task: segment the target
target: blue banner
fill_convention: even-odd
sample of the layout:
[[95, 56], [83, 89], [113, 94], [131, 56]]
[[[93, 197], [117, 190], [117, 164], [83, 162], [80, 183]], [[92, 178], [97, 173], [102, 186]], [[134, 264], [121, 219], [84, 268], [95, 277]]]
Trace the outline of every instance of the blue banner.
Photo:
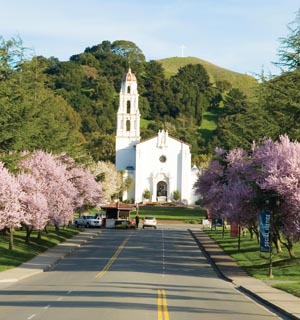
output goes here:
[[269, 252], [270, 250], [270, 243], [269, 239], [270, 235], [270, 221], [271, 217], [270, 212], [266, 211], [261, 211], [259, 215], [260, 235], [260, 251], [263, 252]]

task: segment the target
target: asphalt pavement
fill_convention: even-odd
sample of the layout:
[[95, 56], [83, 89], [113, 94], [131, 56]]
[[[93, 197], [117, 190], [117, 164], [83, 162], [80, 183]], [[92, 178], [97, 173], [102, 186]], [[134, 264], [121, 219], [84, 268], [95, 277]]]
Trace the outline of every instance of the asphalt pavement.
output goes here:
[[[219, 276], [233, 283], [238, 289], [255, 298], [259, 301], [275, 309], [291, 319], [300, 319], [300, 299], [292, 295], [271, 287], [268, 283], [249, 276], [237, 265], [233, 259], [224, 253], [222, 249], [202, 231], [200, 226], [187, 225], [183, 228], [189, 229], [191, 234], [212, 265], [215, 269]], [[71, 239], [50, 249], [16, 268], [0, 272], [0, 289], [4, 288], [23, 279], [42, 272], [48, 271], [62, 259], [95, 237], [99, 236], [101, 230], [87, 230], [78, 234]], [[159, 226], [161, 229], [165, 226]]]
[[86, 230], [76, 235], [72, 238], [51, 248], [30, 260], [31, 261], [26, 262], [15, 268], [0, 272], [0, 289], [25, 278], [50, 270], [53, 266], [57, 264], [62, 259], [86, 243], [91, 239], [99, 235], [102, 232], [99, 230]]
[[222, 249], [204, 232], [200, 230], [191, 230], [190, 232], [197, 242], [199, 246], [221, 277], [233, 283], [237, 288], [255, 298], [262, 303], [271, 307], [288, 317], [292, 319], [300, 319], [300, 299], [288, 293], [272, 287], [265, 282], [249, 276], [242, 268], [238, 266], [234, 260], [230, 256], [226, 255]]

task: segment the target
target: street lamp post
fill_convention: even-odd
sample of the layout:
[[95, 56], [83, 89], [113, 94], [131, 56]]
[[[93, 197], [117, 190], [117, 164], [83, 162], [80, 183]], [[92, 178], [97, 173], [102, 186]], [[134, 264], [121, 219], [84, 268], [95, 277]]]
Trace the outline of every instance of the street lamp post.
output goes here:
[[269, 200], [266, 200], [265, 202], [267, 207], [269, 211], [269, 232], [269, 275], [268, 273], [269, 278], [273, 278], [273, 274], [272, 270], [273, 266], [273, 244], [272, 246], [273, 239], [272, 235], [273, 229], [273, 211]]
[[270, 249], [269, 258], [269, 278], [273, 278], [273, 270], [272, 272], [273, 266], [273, 243], [272, 245], [273, 239], [272, 235], [273, 231], [273, 210], [271, 210], [270, 213], [270, 221], [269, 238], [269, 245]]
[[269, 236], [269, 274], [269, 278], [273, 278], [273, 241], [274, 223], [274, 212], [275, 206], [276, 204], [276, 207], [279, 207], [280, 203], [279, 199], [277, 199], [274, 206], [273, 202], [269, 207], [270, 202], [269, 200], [266, 200], [266, 204], [270, 209], [270, 217]]

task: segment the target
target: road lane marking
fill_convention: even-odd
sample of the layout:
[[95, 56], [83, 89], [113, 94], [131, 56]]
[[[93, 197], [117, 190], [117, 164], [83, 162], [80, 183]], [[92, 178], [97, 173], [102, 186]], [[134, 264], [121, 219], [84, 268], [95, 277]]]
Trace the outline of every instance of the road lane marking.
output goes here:
[[37, 314], [33, 314], [26, 319], [30, 320], [33, 319], [36, 315]]
[[48, 305], [43, 308], [46, 309], [50, 308], [51, 305], [49, 303]]
[[102, 270], [96, 276], [97, 279], [99, 279], [104, 276], [105, 272], [106, 273], [117, 258], [127, 243], [129, 239], [129, 237], [123, 241], [114, 254], [109, 260], [108, 262]]
[[158, 309], [158, 320], [169, 320], [169, 316], [167, 303], [166, 294], [164, 289], [158, 289], [157, 305]]

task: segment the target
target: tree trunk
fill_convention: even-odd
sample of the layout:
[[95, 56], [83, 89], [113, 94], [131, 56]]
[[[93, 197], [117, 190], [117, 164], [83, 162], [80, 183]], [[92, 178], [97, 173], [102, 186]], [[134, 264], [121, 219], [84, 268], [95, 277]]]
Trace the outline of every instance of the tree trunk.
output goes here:
[[254, 228], [253, 229], [253, 230], [256, 236], [257, 243], [259, 244], [260, 240], [260, 236], [259, 231], [256, 227]]
[[250, 234], [250, 239], [253, 240], [254, 238], [254, 232], [252, 227], [251, 227], [249, 228], [248, 229], [248, 230]]
[[294, 247], [292, 240], [289, 238], [287, 239], [288, 243], [288, 253], [289, 251], [290, 258], [295, 258]]
[[291, 259], [295, 258], [294, 247], [293, 241], [289, 238], [287, 238], [287, 242], [281, 241], [281, 242], [288, 251], [290, 258], [293, 258]]
[[274, 244], [276, 248], [276, 252], [279, 253], [283, 252], [282, 251], [281, 246], [282, 241], [281, 240], [280, 234], [277, 230], [277, 229], [274, 228], [273, 241]]
[[10, 231], [9, 246], [9, 250], [13, 250], [14, 240], [13, 235], [14, 237], [14, 227], [10, 227], [9, 229]]
[[28, 245], [30, 242], [30, 236], [33, 230], [33, 226], [31, 225], [26, 225], [24, 226], [26, 231], [26, 236], [25, 241]]
[[42, 230], [38, 230], [37, 237], [38, 240], [41, 240], [42, 232]]
[[4, 229], [0, 230], [0, 234], [4, 236], [7, 235], [8, 229], [7, 227], [4, 227]]

